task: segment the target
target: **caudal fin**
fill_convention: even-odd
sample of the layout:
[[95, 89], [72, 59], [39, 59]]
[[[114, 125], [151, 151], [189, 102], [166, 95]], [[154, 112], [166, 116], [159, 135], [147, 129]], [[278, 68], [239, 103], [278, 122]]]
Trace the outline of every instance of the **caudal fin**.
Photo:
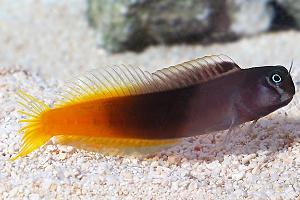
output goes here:
[[22, 139], [22, 143], [19, 152], [15, 157], [11, 158], [11, 160], [16, 160], [17, 158], [25, 156], [46, 143], [52, 136], [45, 133], [43, 131], [42, 123], [41, 118], [41, 114], [46, 111], [50, 110], [50, 107], [41, 101], [30, 95], [20, 90], [16, 92], [22, 100], [18, 102], [22, 108], [22, 109], [18, 111], [21, 115], [26, 116], [18, 122], [26, 124], [18, 132], [24, 132]]

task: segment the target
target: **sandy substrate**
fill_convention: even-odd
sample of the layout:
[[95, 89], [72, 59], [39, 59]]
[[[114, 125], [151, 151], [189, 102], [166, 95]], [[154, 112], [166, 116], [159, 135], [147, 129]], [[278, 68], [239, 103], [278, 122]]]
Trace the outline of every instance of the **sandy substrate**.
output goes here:
[[179, 145], [148, 158], [124, 157], [110, 157], [65, 146], [48, 145], [24, 158], [12, 162], [8, 159], [18, 150], [21, 136], [16, 132], [21, 126], [16, 122], [21, 117], [16, 111], [16, 89], [21, 88], [52, 105], [55, 97], [59, 92], [65, 80], [92, 68], [124, 63], [139, 66], [150, 71], [193, 58], [209, 54], [227, 54], [243, 67], [279, 64], [288, 66], [294, 58], [293, 78], [300, 82], [300, 33], [294, 31], [263, 35], [227, 44], [206, 46], [194, 45], [196, 46], [151, 47], [141, 54], [129, 53], [110, 55], [97, 47], [94, 33], [88, 26], [84, 17], [85, 5], [83, 0], [65, 1], [19, 1], [15, 3], [8, 1], [0, 1], [0, 163], [0, 199], [135, 199], [300, 199], [300, 133], [299, 94], [297, 93], [294, 100], [286, 107], [262, 119], [257, 123], [252, 132], [248, 134], [249, 124], [238, 129], [229, 144], [223, 149], [217, 148], [224, 137], [224, 132], [218, 133], [215, 139], [210, 135], [186, 139]]

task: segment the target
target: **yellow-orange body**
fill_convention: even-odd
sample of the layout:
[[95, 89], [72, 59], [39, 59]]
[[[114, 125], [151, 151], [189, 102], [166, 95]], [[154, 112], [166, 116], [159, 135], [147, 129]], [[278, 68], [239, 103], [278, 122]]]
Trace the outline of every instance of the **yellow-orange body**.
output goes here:
[[101, 105], [101, 101], [91, 101], [59, 108], [49, 110], [43, 113], [41, 117], [42, 123], [45, 129], [45, 132], [52, 134], [59, 135], [63, 134], [74, 135], [97, 136], [104, 133], [104, 136], [109, 136], [112, 134], [109, 130], [107, 126], [109, 123], [105, 109], [105, 107]]

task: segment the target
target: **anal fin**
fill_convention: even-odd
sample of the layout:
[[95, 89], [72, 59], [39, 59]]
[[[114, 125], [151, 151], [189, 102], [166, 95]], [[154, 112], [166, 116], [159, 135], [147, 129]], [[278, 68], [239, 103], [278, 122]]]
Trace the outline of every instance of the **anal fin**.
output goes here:
[[108, 155], [145, 155], [154, 153], [170, 147], [181, 141], [178, 139], [151, 140], [143, 139], [135, 139], [127, 138], [129, 139], [119, 138], [110, 138], [98, 137], [76, 136], [68, 136], [60, 135], [55, 137], [55, 143], [60, 144], [73, 146], [79, 149], [83, 149], [88, 151], [99, 152]]

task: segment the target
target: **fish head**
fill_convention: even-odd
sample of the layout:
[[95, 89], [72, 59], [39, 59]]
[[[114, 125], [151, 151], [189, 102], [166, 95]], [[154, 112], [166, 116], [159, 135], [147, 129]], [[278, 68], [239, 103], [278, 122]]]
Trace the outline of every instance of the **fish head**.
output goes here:
[[243, 100], [247, 102], [246, 106], [251, 110], [256, 113], [260, 116], [264, 116], [288, 104], [292, 100], [295, 93], [295, 86], [290, 73], [285, 67], [278, 65], [276, 66], [270, 66], [256, 67], [247, 69], [245, 75], [246, 77], [242, 87], [245, 89]]

